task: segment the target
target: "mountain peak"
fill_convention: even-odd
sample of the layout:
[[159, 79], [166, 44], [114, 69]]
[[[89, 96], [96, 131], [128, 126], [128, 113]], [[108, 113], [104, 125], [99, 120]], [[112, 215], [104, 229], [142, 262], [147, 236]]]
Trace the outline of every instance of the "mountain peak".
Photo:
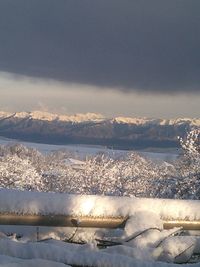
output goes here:
[[13, 138], [21, 140], [35, 141], [49, 143], [58, 143], [97, 144], [130, 149], [134, 147], [149, 147], [156, 146], [165, 147], [176, 146], [178, 142], [177, 136], [184, 136], [190, 129], [200, 127], [200, 119], [179, 118], [173, 119], [161, 119], [129, 117], [124, 117], [120, 116], [112, 119], [107, 119], [102, 114], [90, 113], [83, 114], [79, 113], [74, 115], [62, 115], [41, 111], [23, 112], [11, 113], [2, 111], [0, 114], [0, 134], [5, 137]]
[[141, 117], [128, 117], [120, 116], [109, 119], [102, 115], [103, 114], [95, 113], [79, 113], [70, 115], [66, 114], [62, 115], [45, 111], [35, 110], [36, 111], [26, 112], [18, 112], [14, 113], [2, 111], [0, 111], [0, 119], [12, 116], [19, 119], [28, 118], [35, 120], [49, 121], [50, 122], [55, 120], [63, 122], [77, 123], [88, 122], [100, 122], [108, 120], [114, 123], [123, 124], [128, 124], [143, 125], [147, 124], [166, 125], [175, 125], [187, 123], [191, 125], [199, 127], [200, 125], [200, 118], [185, 118], [165, 119]]

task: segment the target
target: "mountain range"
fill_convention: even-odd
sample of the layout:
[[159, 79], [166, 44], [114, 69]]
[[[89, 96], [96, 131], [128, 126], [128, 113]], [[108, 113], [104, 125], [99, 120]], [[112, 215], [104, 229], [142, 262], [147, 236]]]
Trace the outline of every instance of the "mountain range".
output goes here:
[[149, 118], [138, 118], [134, 117], [130, 118], [124, 117], [106, 118], [100, 114], [91, 113], [71, 115], [60, 115], [39, 111], [14, 113], [1, 111], [0, 114], [0, 136], [8, 138], [12, 138], [23, 141], [37, 142], [53, 144], [78, 144], [101, 145], [114, 148], [127, 149], [141, 149], [155, 147], [165, 148], [178, 146], [178, 136], [184, 137], [191, 129], [200, 127], [200, 118], [155, 119]]

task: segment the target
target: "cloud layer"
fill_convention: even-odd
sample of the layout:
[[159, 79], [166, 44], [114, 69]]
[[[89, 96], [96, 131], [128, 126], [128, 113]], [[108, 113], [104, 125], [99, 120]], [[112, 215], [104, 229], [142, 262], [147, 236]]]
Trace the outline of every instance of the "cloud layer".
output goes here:
[[123, 90], [137, 90], [141, 92], [162, 92], [166, 93], [179, 92], [200, 92], [200, 18], [199, 14], [200, 6], [200, 0], [150, 0], [120, 0], [78, 0], [74, 1], [66, 0], [36, 0], [32, 1], [22, 0], [0, 0], [0, 71], [6, 71], [30, 76], [48, 78], [69, 82], [93, 85], [100, 87], [111, 87]]
[[125, 93], [123, 91], [115, 90], [102, 90], [98, 87], [85, 85], [61, 83], [54, 80], [45, 80], [41, 79], [24, 77], [19, 75], [15, 76], [0, 72], [0, 110], [7, 111], [16, 112], [37, 110], [46, 111], [63, 114], [84, 113], [90, 112], [101, 113], [107, 117], [125, 116], [136, 117], [172, 118], [175, 117], [195, 117], [199, 118], [199, 112], [200, 94], [192, 94], [188, 95], [182, 94], [169, 95], [147, 93], [143, 94], [139, 94], [132, 91]]

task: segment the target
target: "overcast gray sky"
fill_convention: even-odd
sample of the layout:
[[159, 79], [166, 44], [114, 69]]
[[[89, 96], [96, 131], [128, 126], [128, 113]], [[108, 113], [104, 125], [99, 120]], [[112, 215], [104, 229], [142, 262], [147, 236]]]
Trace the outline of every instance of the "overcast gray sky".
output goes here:
[[74, 113], [79, 112], [100, 112], [108, 116], [123, 115], [133, 116], [166, 117], [186, 116], [200, 117], [199, 107], [200, 99], [200, 0], [192, 0], [89, 0], [0, 0], [0, 109], [14, 110], [45, 109], [50, 111]]

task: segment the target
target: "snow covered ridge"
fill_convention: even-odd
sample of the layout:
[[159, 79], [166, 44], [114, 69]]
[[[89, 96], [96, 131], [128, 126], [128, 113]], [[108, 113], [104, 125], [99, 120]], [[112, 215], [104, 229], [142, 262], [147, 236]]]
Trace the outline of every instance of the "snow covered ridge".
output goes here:
[[119, 123], [130, 124], [143, 125], [147, 124], [160, 125], [178, 125], [186, 123], [188, 123], [192, 126], [200, 126], [200, 118], [192, 118], [194, 119], [189, 118], [185, 118], [167, 119], [157, 119], [143, 118], [139, 118], [121, 117], [117, 117], [112, 121]]
[[0, 213], [11, 213], [37, 215], [48, 215], [52, 214], [57, 215], [91, 216], [98, 217], [119, 217], [117, 216], [129, 217], [138, 212], [147, 212], [151, 211], [161, 218], [167, 219], [182, 220], [186, 219], [189, 220], [200, 220], [200, 201], [194, 200], [182, 200], [160, 199], [133, 198], [125, 197], [115, 197], [91, 195], [79, 195], [55, 193], [51, 193], [33, 192], [13, 190], [4, 189], [0, 189]]
[[91, 113], [70, 115], [60, 115], [46, 112], [36, 111], [31, 112], [26, 112], [12, 113], [0, 112], [0, 132], [3, 137], [26, 141], [36, 142], [50, 144], [83, 144], [108, 146], [117, 149], [143, 149], [155, 147], [164, 148], [177, 148], [179, 143], [178, 142], [177, 136], [186, 137], [187, 132], [194, 128], [200, 128], [200, 118], [194, 119], [196, 118], [182, 118], [167, 120], [162, 119], [140, 118], [127, 118], [123, 117], [107, 118], [100, 114]]
[[63, 122], [70, 122], [79, 123], [83, 122], [92, 121], [96, 122], [97, 121], [101, 121], [105, 119], [101, 114], [89, 113], [84, 114], [66, 115], [58, 115], [58, 114], [41, 111], [25, 112], [10, 113], [1, 111], [0, 114], [0, 118], [4, 118], [12, 116], [15, 118], [25, 119], [26, 118], [37, 120], [48, 121], [53, 121], [55, 120]]
[[81, 113], [76, 114], [72, 115], [61, 115], [53, 113], [43, 111], [23, 112], [12, 113], [8, 112], [0, 111], [0, 119], [2, 118], [4, 119], [12, 116], [16, 118], [28, 118], [36, 120], [53, 121], [55, 120], [63, 122], [71, 122], [78, 123], [91, 121], [89, 122], [101, 122], [109, 120], [114, 122], [117, 123], [132, 124], [141, 125], [147, 124], [168, 125], [173, 125], [185, 123], [188, 123], [194, 126], [200, 126], [200, 118], [187, 118], [165, 119], [158, 119], [150, 118], [142, 117], [144, 118], [130, 117], [118, 117], [110, 119], [109, 118], [105, 118], [102, 114], [90, 113], [81, 114]]

